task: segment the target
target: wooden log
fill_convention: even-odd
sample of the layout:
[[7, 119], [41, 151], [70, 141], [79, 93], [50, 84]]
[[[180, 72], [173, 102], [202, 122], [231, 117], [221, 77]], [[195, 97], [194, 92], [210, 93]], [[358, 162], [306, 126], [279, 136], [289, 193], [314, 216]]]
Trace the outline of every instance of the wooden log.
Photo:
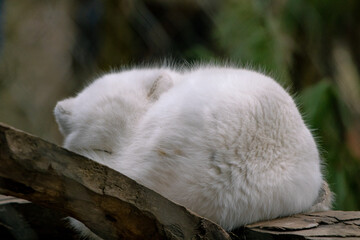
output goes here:
[[73, 217], [83, 222], [95, 233], [105, 239], [230, 239], [229, 234], [216, 224], [209, 221], [166, 199], [153, 191], [142, 186], [125, 176], [109, 168], [36, 137], [4, 125], [0, 123], [0, 194], [15, 196], [56, 210]]
[[326, 211], [322, 212], [303, 214], [299, 214], [289, 217], [266, 221], [248, 225], [243, 228], [235, 230], [234, 234], [241, 236], [245, 239], [260, 239], [258, 240], [267, 239], [287, 239], [291, 240], [300, 239], [318, 240], [343, 239], [360, 239], [360, 211]]

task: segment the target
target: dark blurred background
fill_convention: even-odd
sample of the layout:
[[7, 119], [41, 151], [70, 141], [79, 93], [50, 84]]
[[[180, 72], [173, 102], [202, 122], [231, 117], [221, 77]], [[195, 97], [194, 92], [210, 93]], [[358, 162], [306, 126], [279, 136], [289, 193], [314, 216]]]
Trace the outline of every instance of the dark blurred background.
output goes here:
[[201, 61], [228, 61], [267, 72], [293, 93], [306, 121], [315, 135], [324, 160], [325, 174], [336, 196], [335, 208], [345, 210], [360, 210], [360, 13], [360, 0], [302, 0], [252, 0], [225, 1], [217, 0], [202, 1], [178, 0], [34, 0], [20, 1], [0, 0], [0, 121], [42, 137], [60, 145], [62, 140], [51, 111], [58, 100], [73, 95], [87, 83], [103, 72], [143, 63], [158, 62], [168, 59], [180, 64]]

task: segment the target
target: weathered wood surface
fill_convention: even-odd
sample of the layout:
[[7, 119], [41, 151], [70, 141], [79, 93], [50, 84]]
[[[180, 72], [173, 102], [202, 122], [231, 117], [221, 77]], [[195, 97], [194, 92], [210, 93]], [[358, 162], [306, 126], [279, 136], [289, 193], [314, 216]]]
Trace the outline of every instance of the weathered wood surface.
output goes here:
[[239, 237], [243, 235], [243, 239], [297, 239], [321, 240], [340, 239], [360, 239], [360, 211], [327, 211], [325, 212], [321, 212], [305, 214], [300, 214], [289, 217], [251, 224], [242, 229], [236, 230], [236, 233]]
[[230, 239], [229, 235], [217, 225], [192, 213], [183, 207], [179, 206], [121, 174], [111, 169], [38, 138], [4, 125], [0, 125], [0, 193], [14, 196], [34, 202], [62, 212], [83, 222], [97, 234], [105, 239]]
[[[360, 212], [331, 211], [318, 213], [301, 214], [290, 217], [252, 224], [236, 230], [232, 233], [227, 233], [219, 226], [179, 206], [121, 174], [113, 170], [41, 139], [4, 125], [0, 124], [0, 193], [25, 199], [52, 209], [60, 213], [59, 216], [72, 216], [83, 222], [96, 233], [106, 239], [251, 239], [360, 239]], [[26, 203], [22, 200], [0, 197], [0, 204], [8, 204], [12, 201], [19, 203]], [[27, 208], [18, 206], [18, 212]], [[25, 204], [32, 209], [31, 203]]]

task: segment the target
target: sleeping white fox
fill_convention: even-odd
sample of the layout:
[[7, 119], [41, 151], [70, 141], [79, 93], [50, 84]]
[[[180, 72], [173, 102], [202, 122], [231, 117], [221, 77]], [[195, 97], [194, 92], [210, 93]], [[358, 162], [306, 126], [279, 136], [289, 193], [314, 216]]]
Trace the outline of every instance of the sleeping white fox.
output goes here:
[[96, 80], [75, 97], [66, 99], [58, 103], [55, 109], [55, 116], [65, 140], [64, 147], [108, 166], [122, 173], [173, 201], [219, 224], [228, 230], [253, 222], [309, 211], [326, 210], [331, 206], [331, 194], [325, 184], [327, 194], [319, 202], [323, 181], [320, 158], [314, 138], [304, 122], [292, 98], [279, 84], [269, 77], [253, 71], [229, 67], [207, 66], [200, 66], [179, 71], [165, 67], [129, 70], [108, 74]]

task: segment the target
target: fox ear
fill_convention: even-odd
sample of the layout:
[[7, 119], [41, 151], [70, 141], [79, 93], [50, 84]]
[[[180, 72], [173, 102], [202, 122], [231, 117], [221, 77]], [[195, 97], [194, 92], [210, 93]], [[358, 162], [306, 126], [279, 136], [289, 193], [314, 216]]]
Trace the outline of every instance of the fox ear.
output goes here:
[[72, 98], [68, 98], [57, 103], [57, 104], [54, 109], [54, 113], [57, 124], [58, 123], [61, 133], [65, 136], [69, 134], [71, 130], [71, 118], [72, 114], [73, 100]]
[[159, 98], [161, 94], [169, 90], [174, 84], [173, 80], [169, 74], [165, 73], [162, 73], [159, 75], [148, 84], [147, 88], [148, 94], [147, 92], [147, 97], [151, 100], [155, 101]]

